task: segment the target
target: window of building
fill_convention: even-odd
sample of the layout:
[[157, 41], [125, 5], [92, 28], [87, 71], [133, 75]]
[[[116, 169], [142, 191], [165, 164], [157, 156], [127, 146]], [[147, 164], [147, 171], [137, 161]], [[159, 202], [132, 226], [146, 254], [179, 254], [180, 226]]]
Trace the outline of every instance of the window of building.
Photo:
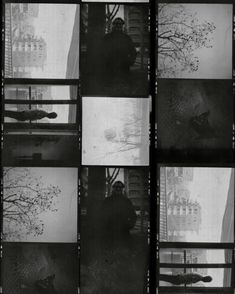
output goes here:
[[[172, 181], [172, 177], [176, 177], [180, 174], [173, 174], [173, 167], [161, 166], [159, 172], [160, 174], [159, 193], [161, 201], [159, 201], [160, 222], [158, 227], [159, 233], [159, 272], [157, 271], [157, 279], [159, 287], [159, 293], [227, 293], [233, 293], [234, 261], [233, 255], [234, 245], [234, 169], [230, 167], [223, 168], [209, 167], [181, 167], [181, 174], [189, 174], [192, 176], [183, 178], [183, 182]], [[185, 215], [186, 207], [183, 206], [184, 201], [179, 202], [176, 196], [171, 197], [170, 204], [167, 195], [171, 189], [175, 189], [180, 188], [188, 188], [188, 201], [189, 205], [187, 218], [192, 218], [185, 221]], [[207, 282], [200, 278], [196, 283], [191, 279], [192, 275], [199, 277], [211, 276], [211, 281]], [[180, 207], [177, 208], [177, 215], [173, 214], [172, 207], [174, 203], [182, 206], [183, 215], [179, 215]], [[182, 282], [185, 276], [188, 276], [187, 284]], [[166, 219], [166, 223], [163, 227], [162, 219]], [[184, 197], [184, 194], [179, 193], [178, 197]], [[215, 203], [214, 198], [220, 199]], [[192, 205], [196, 205], [193, 210]], [[180, 279], [181, 283], [177, 283]]]

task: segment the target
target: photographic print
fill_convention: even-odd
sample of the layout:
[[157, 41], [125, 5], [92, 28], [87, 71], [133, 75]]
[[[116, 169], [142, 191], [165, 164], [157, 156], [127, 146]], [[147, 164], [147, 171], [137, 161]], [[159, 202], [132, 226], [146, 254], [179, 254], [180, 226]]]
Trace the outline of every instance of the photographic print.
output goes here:
[[77, 168], [47, 168], [25, 167], [5, 167], [3, 170], [3, 233], [4, 241], [10, 241], [17, 242], [21, 241], [28, 242], [77, 242], [77, 207], [78, 203], [77, 196]]
[[4, 91], [4, 98], [5, 110], [3, 113], [5, 123], [44, 123], [55, 123], [60, 124], [77, 123], [77, 105], [78, 93], [77, 86], [69, 85], [28, 85], [22, 84], [20, 85], [10, 84], [5, 86]]
[[82, 170], [81, 217], [81, 246], [80, 271], [81, 275], [80, 282], [81, 293], [85, 294], [112, 293], [128, 294], [135, 293], [147, 293], [147, 278], [149, 249], [148, 244], [149, 207], [148, 182], [148, 168], [130, 168], [122, 167], [118, 168], [106, 167], [84, 167]]
[[[233, 243], [234, 239], [234, 168], [217, 167], [168, 167], [160, 166], [160, 222], [159, 227], [160, 237], [160, 241], [167, 245], [168, 242], [182, 242], [190, 244], [189, 249], [179, 248], [171, 248], [175, 245], [168, 245], [166, 249], [160, 249], [160, 285], [169, 286], [186, 286], [231, 287], [232, 253], [231, 249], [219, 250], [214, 248], [209, 250], [210, 246], [208, 243]], [[205, 249], [198, 249], [196, 246], [198, 242], [205, 242]], [[216, 266], [219, 264], [223, 266]]]
[[233, 242], [233, 238], [234, 234], [233, 230], [234, 210], [234, 169], [230, 168], [200, 167], [161, 167], [160, 172], [160, 196], [162, 207], [166, 207], [160, 213], [160, 220], [167, 219], [167, 227], [160, 227], [160, 241], [209, 242]]
[[82, 16], [81, 27], [81, 90], [83, 95], [90, 96], [131, 96], [135, 97], [141, 96], [145, 97], [149, 95], [148, 73], [149, 45], [149, 35], [148, 14], [149, 10], [148, 5], [141, 4], [137, 5], [98, 3], [81, 4], [81, 14]]
[[175, 3], [163, 3], [158, 5], [158, 46], [157, 50], [158, 60], [158, 66], [157, 73], [159, 78], [171, 78], [214, 79], [232, 79], [232, 61], [233, 19], [233, 8], [231, 4], [208, 4], [202, 3], [198, 4], [186, 3], [179, 4]]
[[45, 134], [35, 134], [37, 135], [29, 134], [28, 135], [22, 134], [12, 134], [4, 135], [4, 141], [2, 155], [3, 153], [3, 164], [6, 166], [14, 166], [16, 165], [25, 166], [76, 166], [80, 163], [79, 142], [79, 138], [75, 135], [65, 135], [62, 133], [61, 135]]
[[19, 3], [5, 3], [5, 78], [79, 78], [79, 24], [80, 20], [79, 13], [79, 5], [64, 4]]
[[149, 98], [133, 98], [83, 97], [82, 106], [83, 104], [82, 131], [82, 165], [122, 165], [145, 166], [149, 164]]
[[4, 243], [3, 250], [3, 262], [2, 266], [3, 288], [3, 293], [20, 294], [40, 294], [44, 293], [51, 294], [76, 294], [78, 290], [78, 261], [77, 244], [35, 244]]
[[[158, 139], [158, 148], [162, 150], [173, 151], [177, 150], [186, 155], [194, 153], [203, 154], [208, 151], [230, 151], [232, 147], [232, 127], [234, 114], [233, 109], [232, 81], [220, 80], [178, 80], [160, 80], [158, 83], [158, 101], [156, 104], [156, 112]], [[224, 154], [225, 158], [229, 154]]]
[[144, 294], [235, 294], [235, 231], [234, 212], [235, 126], [234, 115], [235, 57], [235, 0], [185, 1], [175, 0], [2, 0], [2, 7], [2, 67], [2, 115], [1, 256], [0, 294]]

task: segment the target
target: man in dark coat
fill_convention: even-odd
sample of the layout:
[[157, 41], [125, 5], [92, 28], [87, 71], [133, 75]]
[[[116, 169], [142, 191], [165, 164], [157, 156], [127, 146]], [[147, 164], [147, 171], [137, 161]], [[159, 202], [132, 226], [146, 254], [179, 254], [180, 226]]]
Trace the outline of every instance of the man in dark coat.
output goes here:
[[136, 50], [133, 42], [129, 36], [123, 31], [124, 21], [118, 17], [113, 21], [112, 26], [112, 32], [105, 35], [102, 44], [102, 51], [104, 71], [107, 75], [121, 76], [125, 75], [129, 73], [130, 66], [134, 64], [136, 57]]
[[118, 239], [122, 239], [128, 238], [130, 231], [134, 226], [136, 221], [137, 216], [136, 215], [135, 210], [131, 202], [126, 196], [124, 192], [124, 184], [120, 181], [116, 181], [112, 187], [112, 192], [110, 197], [105, 198], [103, 202], [101, 211], [102, 215], [102, 224], [103, 234], [110, 238], [118, 240]]

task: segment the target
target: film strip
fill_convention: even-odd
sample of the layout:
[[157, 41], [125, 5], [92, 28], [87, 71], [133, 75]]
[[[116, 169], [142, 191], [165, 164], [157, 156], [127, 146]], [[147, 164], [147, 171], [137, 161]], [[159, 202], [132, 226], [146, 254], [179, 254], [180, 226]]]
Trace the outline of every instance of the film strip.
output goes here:
[[[149, 293], [155, 287], [149, 266], [149, 250], [152, 239], [152, 229], [150, 225], [150, 188], [149, 147], [150, 97], [149, 85], [151, 77], [149, 66], [150, 43], [149, 4], [144, 1], [101, 2], [55, 1], [4, 1], [3, 6], [4, 47], [5, 52], [2, 62], [4, 66], [2, 101], [3, 174], [2, 201], [3, 222], [2, 233], [2, 293], [42, 292], [59, 293], [113, 292], [126, 293], [126, 288], [133, 292]], [[118, 43], [123, 46], [121, 55], [115, 50]]]
[[[217, 1], [208, 1], [202, 4], [198, 1], [161, 1], [158, 5], [158, 69], [160, 73], [156, 76], [157, 84], [157, 99], [158, 107], [156, 107], [157, 131], [157, 143], [156, 156], [157, 186], [157, 260], [157, 293], [234, 293], [234, 156], [234, 123], [234, 96], [232, 88], [233, 78], [231, 66], [234, 48], [232, 42], [234, 25], [232, 28], [234, 6], [232, 1], [221, 2]], [[166, 68], [169, 50], [178, 46], [173, 62], [168, 64], [170, 66], [177, 61], [177, 55], [180, 51], [179, 44], [174, 41], [183, 37], [187, 42], [187, 31], [191, 29], [195, 23], [203, 20], [200, 16], [200, 7], [208, 15], [207, 26], [210, 23], [208, 9], [215, 15], [211, 10], [228, 9], [230, 17], [227, 24], [229, 45], [224, 46], [228, 51], [225, 55], [231, 57], [227, 67], [228, 73], [227, 77], [221, 76], [222, 81], [213, 76], [213, 81], [208, 74], [192, 77], [190, 71], [183, 77], [182, 72], [176, 72], [179, 68]], [[230, 115], [231, 120], [227, 127], [228, 135], [228, 147], [227, 151], [221, 146], [215, 151], [215, 147], [210, 146], [208, 152], [204, 153], [206, 146], [197, 148], [195, 142], [189, 147], [183, 137], [184, 132], [191, 142], [192, 134], [188, 127], [185, 130], [181, 129], [182, 137], [174, 140], [176, 129], [181, 127], [181, 118], [187, 113], [194, 114], [193, 109], [188, 109], [185, 113], [187, 103], [193, 103], [201, 94], [197, 91], [204, 82], [206, 89], [210, 84], [221, 83], [227, 83], [228, 91], [224, 88], [220, 95], [224, 97], [229, 97], [231, 109]], [[224, 193], [218, 193], [205, 192], [209, 186], [216, 187], [217, 183], [210, 174], [228, 173], [228, 180]], [[209, 204], [211, 196], [214, 202], [225, 199], [224, 206], [221, 205], [221, 213], [210, 219], [210, 209], [216, 210], [216, 204], [203, 208], [202, 199]], [[203, 110], [195, 116], [202, 115], [202, 122], [212, 123], [209, 112]], [[215, 222], [221, 222], [221, 226], [217, 227], [218, 238], [212, 233]], [[189, 92], [182, 90], [187, 83], [191, 84]], [[186, 22], [188, 16], [198, 18], [190, 23]], [[167, 113], [166, 108], [170, 114], [163, 125], [163, 116]], [[193, 188], [190, 183], [196, 183], [197, 173], [201, 179]], [[209, 72], [211, 68], [207, 60], [204, 61]], [[189, 117], [184, 122], [188, 121], [190, 125], [194, 119]], [[207, 233], [202, 239], [202, 226]], [[201, 105], [206, 99], [207, 94], [197, 105]], [[205, 229], [212, 220], [211, 230]], [[232, 200], [228, 211], [228, 199]], [[199, 59], [199, 67], [202, 61], [202, 54]], [[189, 97], [183, 106], [185, 96]], [[203, 218], [204, 208], [207, 216]], [[192, 227], [190, 217], [194, 218]], [[181, 89], [179, 96], [176, 88]], [[187, 29], [183, 29], [184, 25], [189, 25]], [[229, 221], [232, 229], [227, 227]], [[212, 96], [217, 100], [215, 92]], [[223, 107], [227, 103], [224, 98]], [[191, 90], [196, 95], [190, 95]], [[207, 34], [207, 41], [211, 38]], [[176, 27], [179, 22], [181, 27]], [[202, 182], [207, 178], [207, 183]], [[192, 237], [195, 231], [195, 239]], [[219, 255], [223, 258], [218, 260]], [[184, 48], [188, 47], [186, 42]], [[207, 120], [203, 119], [208, 115]], [[200, 193], [199, 188], [203, 187]], [[196, 72], [200, 72], [197, 67]]]

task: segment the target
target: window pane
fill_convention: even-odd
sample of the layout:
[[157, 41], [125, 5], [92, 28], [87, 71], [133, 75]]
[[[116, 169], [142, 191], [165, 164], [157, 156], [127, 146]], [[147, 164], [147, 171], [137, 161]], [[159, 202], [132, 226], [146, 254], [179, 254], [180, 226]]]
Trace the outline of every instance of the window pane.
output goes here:
[[10, 99], [25, 100], [29, 100], [29, 86], [25, 85], [16, 85], [12, 86], [10, 85], [6, 85], [4, 88], [5, 99]]
[[167, 249], [163, 248], [165, 249], [160, 249], [160, 262], [163, 263], [172, 263], [181, 264], [188, 263], [186, 264], [209, 263], [231, 263], [232, 261], [232, 250], [208, 249], [200, 249], [192, 248], [194, 249], [172, 248]]
[[[4, 114], [5, 118], [4, 121], [7, 123], [12, 122], [30, 122], [30, 118], [33, 123], [76, 123], [76, 105], [44, 104], [35, 105], [35, 104], [29, 105], [31, 104], [5, 104], [5, 110]], [[51, 116], [50, 118], [51, 113], [56, 113]]]
[[160, 172], [160, 237], [161, 241], [171, 241], [175, 242], [180, 241], [185, 242], [233, 242], [234, 230], [234, 170], [230, 168], [219, 168], [161, 167]]
[[5, 99], [26, 100], [67, 100], [71, 99], [72, 100], [76, 100], [77, 98], [77, 86], [69, 86], [35, 85], [6, 85], [4, 91], [5, 89]]
[[28, 78], [78, 78], [79, 50], [79, 5], [61, 4], [13, 3], [5, 5], [5, 14], [6, 22], [5, 31], [6, 35], [5, 48], [5, 77]]
[[[159, 285], [162, 286], [175, 286], [184, 287], [185, 285], [184, 283], [176, 284], [185, 281], [185, 274], [193, 274], [198, 277], [203, 276], [201, 277], [209, 276], [213, 279], [209, 282], [200, 281], [193, 283], [186, 284], [186, 287], [231, 287], [231, 268], [199, 268], [195, 269], [187, 268], [189, 269], [177, 268], [160, 268]], [[186, 276], [188, 281], [192, 281], [190, 275]]]
[[[28, 164], [36, 166], [49, 166], [52, 164], [47, 161], [56, 161], [59, 166], [74, 166], [79, 164], [79, 149], [78, 142], [79, 138], [77, 136], [58, 134], [51, 132], [51, 134], [43, 135], [45, 134], [29, 135], [25, 135], [21, 134], [15, 135], [8, 135], [4, 136], [3, 160], [5, 166], [21, 164], [27, 165]], [[29, 129], [28, 132], [32, 132]]]

